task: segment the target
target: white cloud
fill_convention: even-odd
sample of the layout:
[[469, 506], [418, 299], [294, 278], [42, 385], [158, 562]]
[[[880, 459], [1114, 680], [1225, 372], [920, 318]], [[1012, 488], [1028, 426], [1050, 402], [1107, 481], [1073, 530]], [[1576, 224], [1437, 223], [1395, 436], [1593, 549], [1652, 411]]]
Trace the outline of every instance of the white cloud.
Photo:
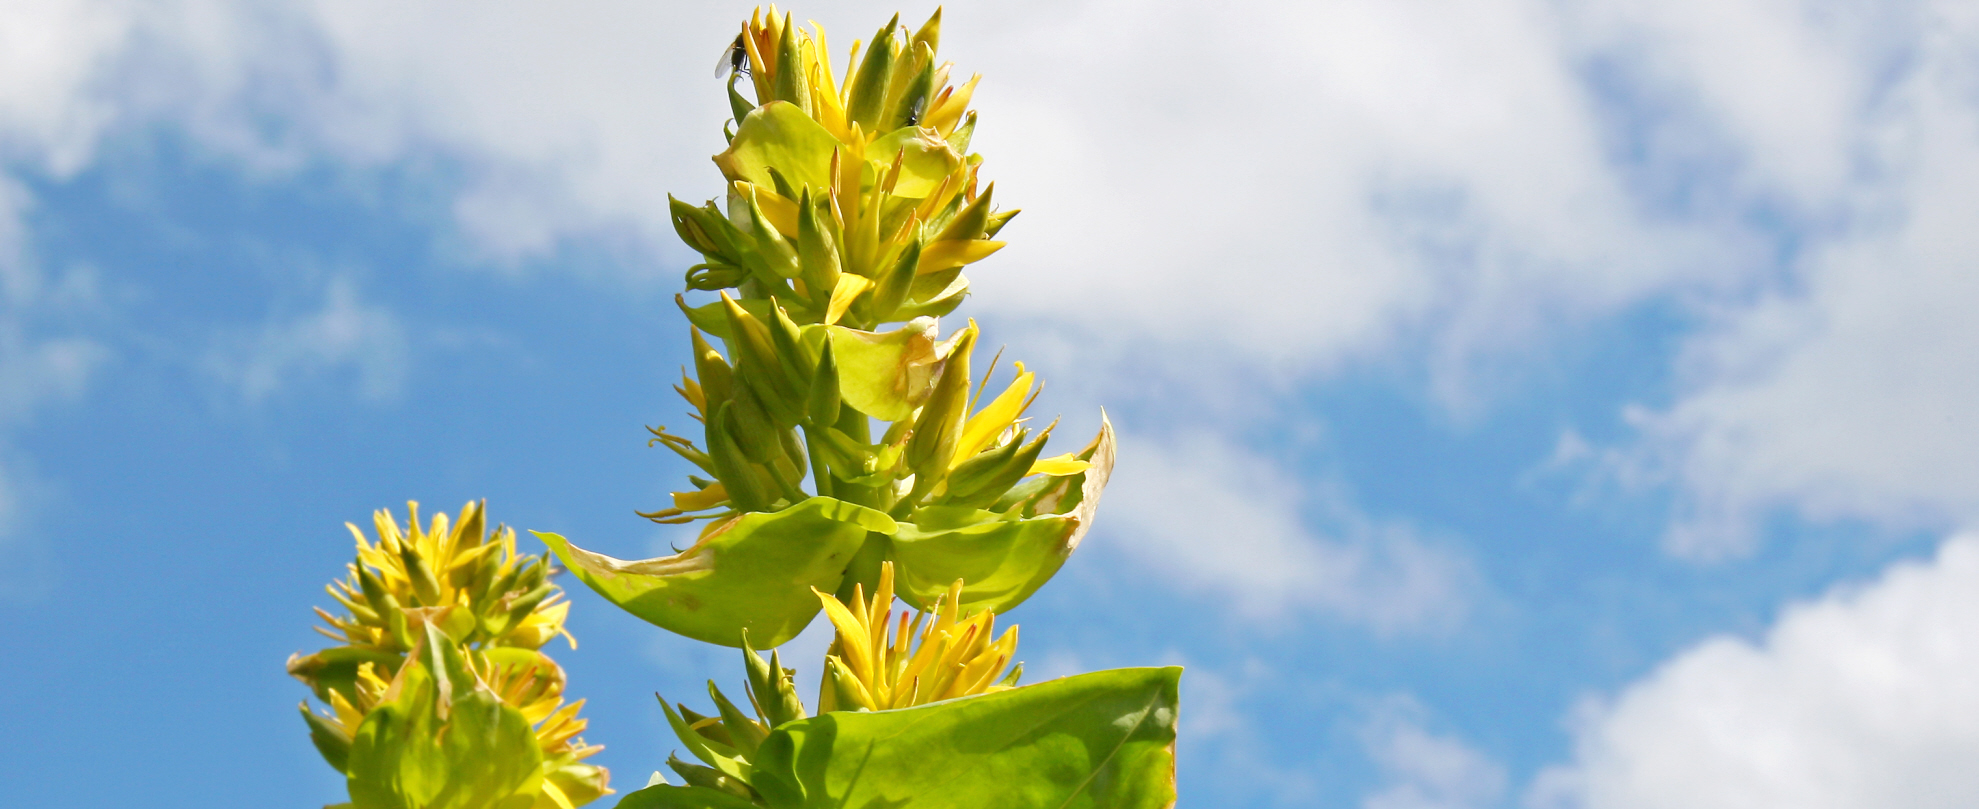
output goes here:
[[[1970, 296], [1961, 270], [1975, 255], [1956, 227], [1973, 207], [1971, 9], [1958, 3], [1854, 5], [1786, 0], [1658, 3], [1616, 0], [1566, 9], [1540, 0], [1275, 3], [1250, 7], [1092, 2], [950, 5], [944, 50], [964, 72], [983, 71], [981, 147], [1008, 203], [1030, 211], [1012, 227], [1013, 246], [976, 273], [981, 308], [1041, 331], [1012, 341], [1075, 345], [1050, 372], [1120, 391], [1188, 389], [1199, 366], [1238, 366], [1252, 375], [1295, 380], [1354, 359], [1403, 359], [1459, 415], [1485, 405], [1552, 337], [1652, 297], [1676, 294], [1713, 316], [1715, 327], [1688, 350], [1685, 396], [1665, 411], [1644, 413], [1641, 463], [1684, 489], [1688, 511], [1670, 537], [1678, 553], [1712, 558], [1750, 547], [1750, 524], [1771, 507], [1918, 525], [1972, 516], [1979, 495], [1958, 459], [1979, 430], [1959, 429], [1974, 330], [1949, 303]], [[636, 269], [684, 265], [664, 212], [665, 195], [710, 196], [725, 101], [709, 70], [737, 9], [624, 2], [570, 5], [326, 2], [281, 7], [217, 0], [144, 4], [74, 2], [10, 4], [5, 11], [7, 86], [0, 89], [0, 155], [58, 176], [79, 169], [112, 127], [177, 126], [205, 149], [250, 171], [283, 172], [309, 165], [423, 170], [458, 182], [449, 210], [468, 250], [497, 264], [544, 257], [572, 239], [626, 248]], [[892, 10], [878, 2], [836, 5], [824, 14], [841, 52]], [[1772, 252], [1782, 240], [1804, 245], [1806, 259], [1783, 269]]]
[[1685, 498], [1668, 546], [1681, 555], [1710, 559], [1750, 551], [1757, 524], [1780, 509], [1816, 520], [1857, 519], [1896, 529], [1941, 528], [1979, 518], [1979, 474], [1970, 462], [1979, 447], [1979, 324], [1971, 305], [1979, 296], [1979, 140], [1979, 65], [1971, 57], [1979, 36], [1979, 16], [1969, 4], [1922, 8], [1901, 79], [1870, 93], [1876, 61], [1825, 50], [1849, 18], [1823, 19], [1809, 6], [1752, 3], [1776, 14], [1772, 24], [1749, 26], [1761, 40], [1797, 37], [1796, 56], [1764, 62], [1783, 75], [1765, 93], [1804, 100], [1807, 106], [1778, 111], [1749, 98], [1751, 74], [1724, 65], [1699, 67], [1697, 85], [1733, 115], [1753, 153], [1751, 173], [1803, 208], [1843, 210], [1842, 224], [1816, 233], [1790, 281], [1746, 304], [1727, 305], [1684, 350], [1682, 396], [1668, 409], [1632, 413], [1645, 436], [1635, 459], [1646, 473], [1678, 484]]
[[[1303, 372], [1404, 345], [1424, 349], [1443, 400], [1460, 407], [1488, 388], [1491, 357], [1680, 282], [1713, 285], [1727, 265], [1717, 243], [1644, 217], [1604, 150], [1601, 116], [1576, 71], [1573, 31], [1539, 0], [1456, 5], [1425, 0], [1264, 5], [1241, 14], [1208, 2], [1154, 6], [1108, 0], [1067, 5], [950, 4], [943, 47], [964, 72], [983, 71], [981, 146], [1009, 204], [1027, 207], [1010, 250], [977, 273], [982, 303], [1006, 315], [1042, 317], [1085, 341], [1086, 371], [1106, 372], [1113, 354], [1150, 341], [1186, 357], [1284, 363]], [[274, 9], [220, 0], [188, 0], [103, 15], [119, 19], [71, 36], [85, 55], [63, 63], [77, 121], [166, 122], [252, 170], [280, 170], [326, 160], [360, 170], [389, 166], [453, 166], [461, 182], [451, 210], [470, 249], [497, 262], [542, 257], [567, 240], [606, 238], [666, 264], [685, 264], [665, 217], [665, 193], [706, 198], [720, 185], [709, 161], [727, 105], [709, 66], [734, 24], [735, 9], [600, 3], [565, 6], [327, 2]], [[835, 5], [825, 17], [841, 52], [892, 12], [879, 2]]]
[[1979, 643], [1979, 537], [1969, 535], [1948, 540], [1931, 562], [1897, 564], [1865, 588], [1843, 588], [1815, 601], [1789, 607], [1761, 640], [1715, 636], [1682, 653], [1605, 704], [1587, 707], [1575, 733], [1574, 761], [1543, 772], [1532, 789], [1533, 806], [1623, 809], [1788, 806], [1806, 809], [1970, 807], [1979, 804], [1979, 771], [1970, 766], [1979, 749]]
[[365, 399], [380, 400], [396, 396], [405, 380], [409, 363], [407, 337], [397, 315], [384, 307], [362, 301], [353, 283], [342, 277], [329, 283], [322, 306], [315, 311], [272, 320], [254, 334], [243, 336], [208, 355], [208, 369], [237, 388], [248, 401], [260, 402], [300, 379], [316, 377], [346, 369], [355, 375], [355, 391]]
[[0, 21], [0, 75], [7, 77], [0, 85], [0, 160], [29, 165], [56, 175], [70, 174], [88, 162], [101, 131], [116, 117], [116, 105], [93, 92], [107, 61], [126, 43], [132, 21], [127, 4], [116, 2], [66, 2], [62, 0], [22, 0], [8, 3]]
[[[1602, 150], [1599, 123], [1548, 5], [1536, 3], [1329, 3], [1279, 5], [1238, 13], [1195, 5], [1081, 4], [1066, 14], [1031, 15], [1034, 29], [994, 33], [978, 54], [1052, 53], [1053, 59], [996, 65], [980, 96], [986, 122], [979, 142], [1009, 199], [1031, 210], [1014, 225], [1010, 261], [979, 273], [985, 301], [1000, 309], [1036, 311], [1184, 352], [1243, 362], [1282, 359], [1306, 369], [1402, 346], [1426, 350], [1445, 400], [1462, 405], [1480, 357], [1529, 343], [1557, 324], [1591, 316], [1707, 268], [1690, 238], [1641, 219]], [[1133, 36], [1105, 33], [1126, 23]]]
[[[1205, 438], [1159, 441], [1128, 434], [1122, 438], [1119, 464], [1103, 500], [1101, 529], [1110, 549], [1127, 555], [1187, 590], [1217, 595], [1240, 613], [1267, 618], [1294, 611], [1315, 611], [1382, 632], [1443, 630], [1460, 623], [1478, 587], [1474, 568], [1455, 552], [1425, 540], [1405, 525], [1378, 522], [1360, 513], [1339, 492], [1311, 489], [1300, 476], [1266, 459]], [[1310, 528], [1309, 521], [1326, 525], [1327, 532]]]
[[1384, 777], [1384, 785], [1362, 801], [1362, 809], [1472, 809], [1497, 805], [1507, 789], [1507, 776], [1503, 765], [1454, 736], [1434, 733], [1424, 728], [1424, 709], [1411, 698], [1397, 697], [1378, 707], [1362, 734], [1364, 746]]

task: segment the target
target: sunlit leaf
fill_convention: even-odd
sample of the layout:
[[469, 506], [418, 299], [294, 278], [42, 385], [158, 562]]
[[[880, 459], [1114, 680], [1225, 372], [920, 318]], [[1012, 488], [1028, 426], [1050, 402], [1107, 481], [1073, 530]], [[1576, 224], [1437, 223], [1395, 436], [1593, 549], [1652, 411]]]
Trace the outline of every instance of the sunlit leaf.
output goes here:
[[866, 157], [884, 170], [889, 170], [896, 157], [901, 160], [901, 173], [893, 189], [895, 196], [918, 199], [931, 193], [962, 164], [962, 157], [935, 129], [909, 126], [882, 135], [866, 147]]
[[897, 526], [885, 513], [826, 497], [813, 497], [781, 511], [749, 513], [723, 522], [678, 555], [629, 562], [577, 548], [560, 535], [535, 532], [579, 578], [608, 600], [640, 618], [690, 638], [730, 646], [740, 646], [742, 630], [747, 629], [751, 641], [766, 647], [782, 644], [804, 628], [820, 608], [810, 588], [832, 591], [838, 586], [847, 563], [872, 530], [890, 534]]
[[1164, 809], [1174, 803], [1173, 754], [1180, 668], [1117, 668], [1000, 692], [905, 709], [874, 712], [835, 712], [778, 726], [760, 748], [753, 785], [773, 809], [809, 807], [887, 807], [891, 809]]
[[965, 613], [987, 609], [1001, 613], [1022, 602], [1055, 574], [1072, 550], [1067, 544], [1080, 524], [1074, 517], [1052, 516], [1013, 520], [995, 513], [971, 508], [935, 506], [917, 510], [914, 523], [902, 523], [890, 542], [898, 573], [898, 594], [916, 609], [925, 609], [958, 578], [965, 581], [961, 604]]
[[662, 785], [648, 787], [628, 794], [616, 804], [617, 809], [759, 809], [751, 801], [713, 788], [694, 786]]
[[832, 326], [829, 331], [839, 375], [842, 400], [861, 412], [884, 421], [903, 421], [927, 398], [940, 367], [930, 320], [920, 324], [912, 323], [895, 330], [877, 333]]
[[776, 187], [769, 170], [773, 165], [790, 183], [820, 189], [829, 188], [831, 154], [840, 144], [839, 140], [795, 105], [780, 101], [771, 101], [747, 115], [741, 123], [727, 150], [715, 156], [714, 161], [730, 181], [746, 181], [765, 188]]

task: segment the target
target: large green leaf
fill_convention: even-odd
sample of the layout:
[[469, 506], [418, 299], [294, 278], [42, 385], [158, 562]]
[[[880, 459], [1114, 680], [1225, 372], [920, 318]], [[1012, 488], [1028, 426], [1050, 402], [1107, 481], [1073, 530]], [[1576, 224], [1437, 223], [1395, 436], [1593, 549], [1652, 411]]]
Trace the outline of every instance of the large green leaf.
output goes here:
[[792, 103], [773, 101], [758, 108], [743, 119], [727, 150], [715, 156], [714, 161], [729, 180], [744, 180], [766, 188], [776, 187], [768, 169], [773, 166], [795, 187], [829, 188], [830, 184], [830, 164], [832, 151], [841, 144], [836, 137]]
[[965, 582], [961, 603], [966, 614], [986, 609], [1001, 613], [1025, 600], [1056, 573], [1071, 551], [1067, 544], [1081, 523], [1075, 517], [1061, 516], [1009, 519], [997, 513], [972, 508], [935, 506], [917, 510], [914, 523], [903, 523], [891, 539], [891, 555], [895, 564], [897, 593], [910, 605], [924, 610], [958, 578]]
[[648, 787], [628, 794], [616, 804], [616, 809], [759, 809], [749, 800], [709, 787], [662, 785]]
[[778, 512], [754, 512], [731, 519], [677, 555], [629, 562], [580, 549], [557, 534], [534, 532], [587, 585], [613, 603], [647, 621], [690, 638], [728, 646], [740, 646], [745, 628], [752, 643], [768, 647], [782, 644], [800, 632], [822, 607], [810, 588], [834, 592], [847, 564], [871, 531], [891, 533], [897, 525], [882, 512], [827, 497], [813, 497]]
[[907, 709], [876, 712], [835, 712], [778, 726], [760, 747], [753, 785], [774, 809], [826, 807], [887, 807], [891, 809], [1162, 809], [1174, 804], [1173, 747], [1181, 668], [1116, 669], [1060, 679], [1012, 690]]

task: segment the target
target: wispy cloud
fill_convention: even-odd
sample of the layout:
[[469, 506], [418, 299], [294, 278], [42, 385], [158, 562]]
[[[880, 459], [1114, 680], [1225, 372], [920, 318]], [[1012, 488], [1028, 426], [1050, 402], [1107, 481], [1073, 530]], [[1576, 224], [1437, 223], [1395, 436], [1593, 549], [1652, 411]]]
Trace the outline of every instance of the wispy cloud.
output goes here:
[[1507, 789], [1508, 777], [1504, 766], [1453, 735], [1436, 733], [1426, 728], [1426, 710], [1413, 698], [1397, 695], [1376, 706], [1361, 734], [1366, 750], [1382, 774], [1385, 784], [1362, 801], [1362, 809], [1478, 809], [1499, 805]]
[[350, 387], [362, 398], [378, 401], [395, 397], [404, 383], [410, 362], [407, 336], [398, 316], [387, 308], [362, 300], [353, 281], [339, 276], [327, 285], [321, 306], [311, 311], [275, 317], [255, 332], [235, 336], [209, 354], [205, 365], [214, 375], [233, 386], [250, 402], [261, 402], [296, 382], [346, 372], [353, 377]]
[[1273, 617], [1312, 611], [1383, 633], [1445, 630], [1461, 622], [1480, 586], [1471, 564], [1452, 549], [1426, 540], [1405, 524], [1380, 522], [1361, 513], [1336, 489], [1311, 487], [1298, 473], [1224, 442], [1197, 438], [1164, 441], [1133, 434], [1122, 440], [1120, 466], [1103, 500], [1103, 527], [1118, 549], [1187, 590], [1215, 595], [1243, 614]]
[[[1855, 519], [1896, 529], [1945, 528], [1979, 518], [1979, 473], [1969, 461], [1979, 450], [1979, 325], [1970, 302], [1979, 299], [1979, 235], [1979, 109], [1970, 92], [1979, 77], [1969, 51], [1979, 32], [1979, 17], [1968, 4], [1893, 5], [1815, 13], [1797, 4], [1710, 4], [1741, 23], [1733, 28], [1696, 8], [1638, 9], [1678, 45], [1661, 51], [1660, 77], [1697, 94], [1704, 118], [1718, 122], [1742, 148], [1736, 176], [1755, 199], [1772, 200], [1789, 221], [1803, 221], [1805, 246], [1786, 269], [1790, 280], [1762, 294], [1709, 310], [1709, 326], [1691, 339], [1680, 360], [1681, 393], [1672, 406], [1631, 412], [1643, 438], [1631, 455], [1640, 478], [1675, 484], [1683, 498], [1667, 541], [1677, 555], [1705, 559], [1746, 554], [1756, 545], [1759, 524], [1781, 510], [1812, 520]], [[1707, 46], [1739, 30], [1739, 48]]]
[[37, 259], [22, 220], [32, 203], [24, 189], [10, 177], [0, 177], [0, 549], [18, 561], [0, 581], [0, 599], [28, 600], [48, 588], [48, 545], [35, 530], [38, 480], [31, 472], [31, 462], [14, 450], [15, 433], [30, 424], [39, 410], [83, 395], [93, 375], [111, 357], [107, 348], [72, 324], [74, 316], [95, 306], [93, 276], [84, 268], [52, 277]]
[[1542, 772], [1531, 789], [1529, 803], [1541, 809], [1632, 809], [1636, 807], [1963, 807], [1979, 804], [1979, 775], [1969, 765], [1979, 746], [1979, 646], [1969, 641], [1979, 630], [1979, 537], [1967, 535], [1947, 541], [1932, 561], [1896, 565], [1868, 586], [1840, 589], [1818, 600], [1789, 607], [1762, 639], [1715, 636], [1690, 648], [1609, 700], [1586, 705], [1578, 722], [1573, 760]]

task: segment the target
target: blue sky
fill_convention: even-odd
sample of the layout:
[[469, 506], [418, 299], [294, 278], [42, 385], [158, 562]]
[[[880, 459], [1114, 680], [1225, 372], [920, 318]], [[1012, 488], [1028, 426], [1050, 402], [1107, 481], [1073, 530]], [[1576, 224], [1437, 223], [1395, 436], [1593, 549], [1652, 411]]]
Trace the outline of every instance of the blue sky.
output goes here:
[[[1038, 406], [1085, 435], [1104, 406], [1122, 434], [1120, 464], [1093, 533], [1055, 581], [1015, 613], [1032, 677], [1127, 665], [1186, 665], [1179, 781], [1185, 806], [1403, 809], [1965, 805], [1978, 804], [1979, 537], [1962, 533], [1978, 516], [1978, 240], [1967, 234], [1979, 206], [1979, 15], [1960, 3], [1347, 1], [1314, 4], [959, 3], [948, 6], [942, 55], [983, 78], [977, 144], [1002, 203], [1024, 208], [963, 309], [1049, 383]], [[0, 9], [0, 554], [0, 616], [15, 630], [0, 678], [0, 804], [315, 805], [340, 800], [340, 782], [309, 748], [282, 660], [319, 645], [309, 610], [351, 554], [343, 524], [414, 498], [431, 511], [486, 497], [494, 519], [625, 557], [657, 555], [682, 536], [639, 520], [687, 471], [643, 440], [643, 425], [684, 421], [671, 390], [687, 341], [672, 298], [688, 260], [666, 221], [663, 196], [710, 197], [725, 101], [709, 67], [748, 6], [159, 2], [68, 1]], [[558, 652], [620, 786], [638, 786], [672, 748], [651, 693], [687, 696], [738, 673], [733, 654], [663, 634], [578, 589], [570, 624], [582, 647]], [[840, 52], [894, 10], [874, 3], [795, 9], [831, 28]], [[812, 631], [792, 644], [807, 661], [826, 640]]]

